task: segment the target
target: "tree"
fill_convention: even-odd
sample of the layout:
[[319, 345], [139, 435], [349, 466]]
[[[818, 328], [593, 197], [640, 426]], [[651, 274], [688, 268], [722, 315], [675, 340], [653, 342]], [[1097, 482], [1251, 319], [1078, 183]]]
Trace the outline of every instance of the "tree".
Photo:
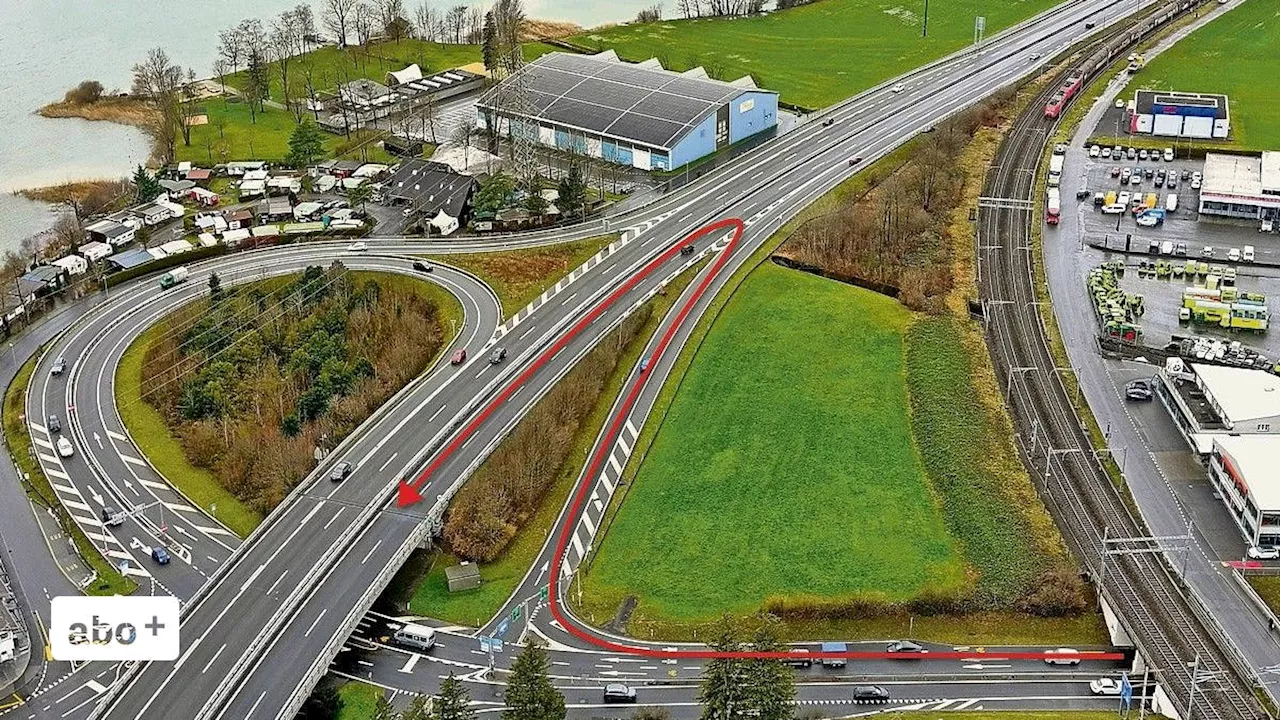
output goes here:
[[485, 14], [484, 19], [482, 49], [482, 57], [486, 70], [492, 73], [498, 68], [499, 58], [494, 15], [492, 10]]
[[546, 652], [536, 640], [531, 640], [520, 653], [513, 664], [505, 697], [507, 707], [502, 713], [502, 720], [564, 720], [566, 713], [564, 697], [552, 685], [548, 676], [548, 664]]
[[522, 0], [496, 0], [493, 9], [495, 36], [500, 57], [509, 56], [517, 47], [520, 43], [520, 37], [526, 18]]
[[587, 187], [581, 171], [580, 163], [575, 161], [570, 164], [569, 170], [561, 181], [558, 188], [559, 196], [556, 201], [557, 207], [565, 218], [578, 211], [585, 215], [585, 207]]
[[524, 198], [523, 205], [524, 209], [533, 217], [540, 217], [545, 214], [549, 205], [548, 201], [540, 194], [536, 188], [531, 188]]
[[219, 33], [219, 42], [217, 50], [219, 60], [224, 63], [224, 67], [229, 68], [232, 74], [237, 72], [241, 61], [244, 57], [244, 42], [236, 27], [225, 29]]
[[190, 147], [191, 143], [192, 123], [194, 119], [200, 112], [200, 107], [194, 102], [197, 92], [197, 80], [193, 69], [188, 69], [185, 83], [182, 87], [177, 102], [180, 130], [186, 147]]
[[[423, 715], [421, 720], [475, 720], [477, 716], [476, 712], [469, 704], [471, 700], [469, 693], [461, 682], [451, 673], [442, 683], [438, 699], [433, 712], [429, 716]], [[407, 713], [403, 720], [418, 720]], [[410, 710], [414, 709], [411, 703]]]
[[353, 8], [357, 5], [357, 0], [324, 0], [322, 11], [323, 22], [328, 30], [335, 36], [337, 43], [340, 48], [346, 47], [350, 20]]
[[132, 67], [132, 93], [153, 103], [158, 111], [158, 119], [144, 129], [152, 136], [155, 145], [162, 151], [162, 159], [166, 162], [173, 158], [176, 140], [182, 124], [180, 91], [186, 75], [181, 67], [172, 63], [163, 49], [155, 48], [148, 52], [146, 59]]
[[377, 0], [377, 23], [382, 29], [384, 35], [397, 43], [411, 33], [413, 27], [406, 17], [407, 13], [402, 0]]
[[264, 57], [257, 48], [251, 48], [248, 55], [246, 75], [246, 81], [243, 93], [251, 115], [251, 122], [256, 124], [257, 113], [263, 110], [265, 101], [269, 94], [269, 72]]
[[294, 128], [289, 140], [289, 153], [286, 162], [294, 167], [305, 168], [324, 155], [324, 136], [316, 124], [309, 118], [304, 120]]
[[135, 190], [135, 194], [138, 202], [143, 203], [149, 202], [157, 197], [161, 194], [162, 189], [157, 178], [149, 173], [140, 163], [136, 168], [132, 179]]
[[464, 122], [455, 126], [450, 139], [454, 145], [462, 146], [464, 149], [464, 165], [469, 165], [469, 153], [471, 138], [471, 128], [469, 124]]
[[305, 45], [304, 35], [295, 10], [285, 10], [273, 22], [270, 37], [271, 54], [279, 70], [283, 104], [288, 108], [291, 103], [291, 85], [289, 72], [295, 58], [303, 52]]
[[[794, 671], [780, 659], [753, 659], [747, 661], [745, 690], [750, 711], [757, 720], [791, 720], [794, 715], [795, 683]], [[753, 636], [753, 649], [758, 652], [784, 652], [784, 646], [779, 642], [774, 626], [777, 620], [766, 618]]]
[[376, 701], [373, 713], [370, 717], [370, 720], [396, 720], [396, 714], [390, 702], [387, 698], [385, 694], [379, 694], [377, 701]]
[[450, 7], [446, 12], [444, 21], [446, 32], [452, 34], [452, 42], [459, 45], [463, 40], [463, 32], [465, 28], [468, 11], [468, 6], [460, 4]]
[[104, 91], [102, 84], [98, 81], [94, 80], [85, 80], [80, 83], [74, 88], [65, 93], [64, 98], [65, 103], [78, 105], [91, 104], [98, 101], [101, 97]]
[[[734, 720], [745, 712], [747, 705], [744, 698], [744, 662], [738, 659], [721, 657], [708, 660], [704, 667], [698, 701], [702, 704], [701, 720]], [[711, 643], [712, 650], [719, 652], [738, 652], [742, 650], [742, 645], [738, 638], [738, 630], [732, 618], [726, 615], [717, 622], [714, 631], [714, 639]]]
[[313, 11], [310, 5], [306, 3], [300, 3], [294, 6], [293, 16], [303, 43], [303, 50], [309, 50], [311, 46], [318, 43], [319, 39]]
[[358, 185], [348, 190], [347, 191], [348, 202], [354, 207], [358, 207], [363, 210], [367, 202], [371, 200], [372, 196], [372, 185], [366, 182]]
[[211, 301], [216, 303], [221, 297], [222, 290], [219, 275], [215, 272], [211, 272], [208, 283]]
[[497, 173], [484, 182], [477, 192], [473, 201], [473, 208], [479, 214], [492, 216], [505, 207], [507, 198], [514, 187], [514, 182], [511, 177], [501, 173]]

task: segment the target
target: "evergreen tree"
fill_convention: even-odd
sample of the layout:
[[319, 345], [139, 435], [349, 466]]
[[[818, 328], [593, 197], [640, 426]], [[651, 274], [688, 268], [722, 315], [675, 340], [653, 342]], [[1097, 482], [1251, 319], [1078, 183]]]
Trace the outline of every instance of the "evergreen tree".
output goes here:
[[501, 173], [497, 173], [488, 179], [477, 192], [473, 201], [473, 208], [477, 214], [492, 216], [504, 207], [508, 196], [514, 188], [514, 182], [510, 177]]
[[493, 12], [491, 10], [485, 13], [482, 34], [482, 58], [486, 69], [491, 73], [495, 72], [499, 64], [497, 41]]
[[564, 217], [568, 217], [581, 209], [585, 210], [586, 190], [586, 185], [579, 162], [572, 162], [568, 172], [561, 181], [558, 188], [559, 196], [555, 202]]
[[155, 199], [162, 193], [162, 189], [157, 178], [149, 173], [140, 163], [136, 169], [133, 175], [132, 181], [134, 185], [137, 199], [141, 203], [149, 202]]
[[208, 283], [211, 301], [216, 303], [221, 297], [221, 288], [220, 279], [216, 272], [211, 272]]
[[[793, 669], [780, 659], [752, 659], [747, 662], [745, 677], [748, 706], [757, 720], [791, 720], [794, 714], [795, 678]], [[775, 630], [776, 619], [768, 617], [753, 636], [753, 650], [760, 652], [778, 652], [786, 650], [778, 640]]]
[[352, 188], [347, 191], [347, 196], [349, 204], [353, 207], [357, 207], [363, 210], [367, 202], [371, 200], [373, 189], [370, 183], [365, 182]]
[[429, 709], [429, 698], [426, 696], [416, 696], [399, 716], [397, 720], [432, 720], [436, 717]]
[[526, 645], [513, 664], [505, 698], [507, 707], [502, 713], [502, 720], [564, 720], [566, 713], [564, 697], [552, 685], [548, 676], [548, 663], [545, 650], [535, 640]]
[[324, 138], [318, 126], [311, 119], [305, 119], [292, 130], [289, 142], [289, 152], [286, 162], [298, 168], [304, 168], [319, 159], [324, 153]]
[[397, 720], [397, 714], [385, 694], [379, 694], [372, 714], [369, 720]]
[[[476, 711], [470, 707], [471, 698], [468, 692], [461, 682], [451, 673], [442, 683], [439, 696], [433, 713], [429, 716], [431, 720], [475, 720], [477, 716]], [[401, 720], [417, 720], [411, 716], [407, 716]], [[423, 714], [422, 720], [427, 720], [428, 716]]]
[[[744, 690], [746, 683], [745, 661], [733, 658], [712, 658], [705, 663], [698, 701], [702, 704], [701, 720], [732, 720], [740, 716], [749, 706]], [[731, 618], [726, 615], [716, 624], [711, 649], [718, 652], [740, 652], [743, 648], [738, 636], [738, 629]]]

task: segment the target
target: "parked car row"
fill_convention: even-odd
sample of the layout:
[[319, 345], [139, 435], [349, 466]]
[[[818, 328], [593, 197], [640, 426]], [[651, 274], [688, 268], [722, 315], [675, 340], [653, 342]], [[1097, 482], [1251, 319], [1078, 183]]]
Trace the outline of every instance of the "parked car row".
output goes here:
[[1090, 147], [1088, 154], [1090, 158], [1113, 159], [1123, 159], [1144, 161], [1149, 160], [1170, 162], [1174, 161], [1174, 151], [1172, 147], [1167, 147], [1162, 150], [1129, 147], [1125, 148], [1120, 146], [1106, 147], [1095, 144]]

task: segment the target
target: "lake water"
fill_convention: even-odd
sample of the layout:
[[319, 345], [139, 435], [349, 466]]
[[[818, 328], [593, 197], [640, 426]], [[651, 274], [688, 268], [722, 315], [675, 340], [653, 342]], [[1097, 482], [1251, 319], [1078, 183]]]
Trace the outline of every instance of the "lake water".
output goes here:
[[[38, 107], [58, 99], [70, 87], [85, 79], [98, 79], [109, 89], [128, 87], [131, 66], [153, 47], [162, 46], [178, 64], [194, 68], [199, 76], [211, 76], [218, 31], [246, 17], [266, 18], [296, 4], [300, 0], [218, 0], [214, 2], [163, 2], [159, 0], [0, 0], [0, 47], [5, 48], [7, 63], [0, 75], [0, 252], [15, 247], [21, 239], [51, 226], [57, 216], [50, 207], [12, 195], [15, 189], [47, 185], [69, 180], [121, 176], [147, 157], [147, 142], [139, 130], [110, 123], [45, 119], [34, 113]], [[529, 17], [572, 21], [587, 26], [629, 19], [654, 0], [525, 0]], [[441, 0], [433, 4], [440, 8], [453, 3]], [[406, 0], [406, 7], [416, 7], [416, 0]]]

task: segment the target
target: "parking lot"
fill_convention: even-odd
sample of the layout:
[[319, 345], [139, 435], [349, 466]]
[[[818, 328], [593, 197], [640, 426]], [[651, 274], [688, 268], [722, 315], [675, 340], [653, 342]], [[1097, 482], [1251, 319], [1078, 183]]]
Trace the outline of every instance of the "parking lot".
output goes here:
[[[1143, 330], [1144, 344], [1161, 347], [1174, 335], [1189, 336], [1201, 335], [1238, 341], [1273, 358], [1280, 356], [1280, 330], [1267, 333], [1231, 332], [1215, 326], [1178, 321], [1183, 289], [1205, 282], [1203, 276], [1155, 278], [1139, 277], [1138, 263], [1165, 260], [1181, 266], [1188, 259], [1236, 269], [1238, 290], [1267, 295], [1269, 305], [1280, 303], [1280, 235], [1259, 233], [1257, 223], [1199, 216], [1199, 191], [1192, 187], [1192, 174], [1202, 171], [1203, 161], [1179, 159], [1168, 162], [1159, 157], [1129, 159], [1127, 151], [1119, 159], [1094, 156], [1090, 147], [1071, 149], [1078, 161], [1069, 164], [1062, 178], [1063, 215], [1071, 214], [1070, 221], [1046, 233], [1064, 235], [1082, 245], [1101, 244], [1117, 249], [1129, 248], [1131, 255], [1083, 249], [1098, 262], [1124, 258], [1129, 269], [1120, 282], [1125, 291], [1144, 295], [1145, 314], [1137, 319]], [[1130, 192], [1129, 203], [1152, 192], [1159, 199], [1156, 206], [1165, 208], [1170, 194], [1177, 196], [1176, 210], [1166, 213], [1164, 221], [1150, 228], [1139, 224], [1133, 211], [1109, 214], [1095, 203], [1094, 193], [1114, 193], [1118, 202], [1121, 192]], [[1141, 182], [1122, 182], [1125, 170], [1142, 174]], [[1255, 263], [1242, 261], [1246, 246], [1254, 248]], [[1167, 180], [1156, 187], [1156, 176], [1163, 169]], [[1176, 175], [1176, 185], [1170, 189], [1167, 178]], [[1233, 248], [1238, 261], [1229, 260]]]

